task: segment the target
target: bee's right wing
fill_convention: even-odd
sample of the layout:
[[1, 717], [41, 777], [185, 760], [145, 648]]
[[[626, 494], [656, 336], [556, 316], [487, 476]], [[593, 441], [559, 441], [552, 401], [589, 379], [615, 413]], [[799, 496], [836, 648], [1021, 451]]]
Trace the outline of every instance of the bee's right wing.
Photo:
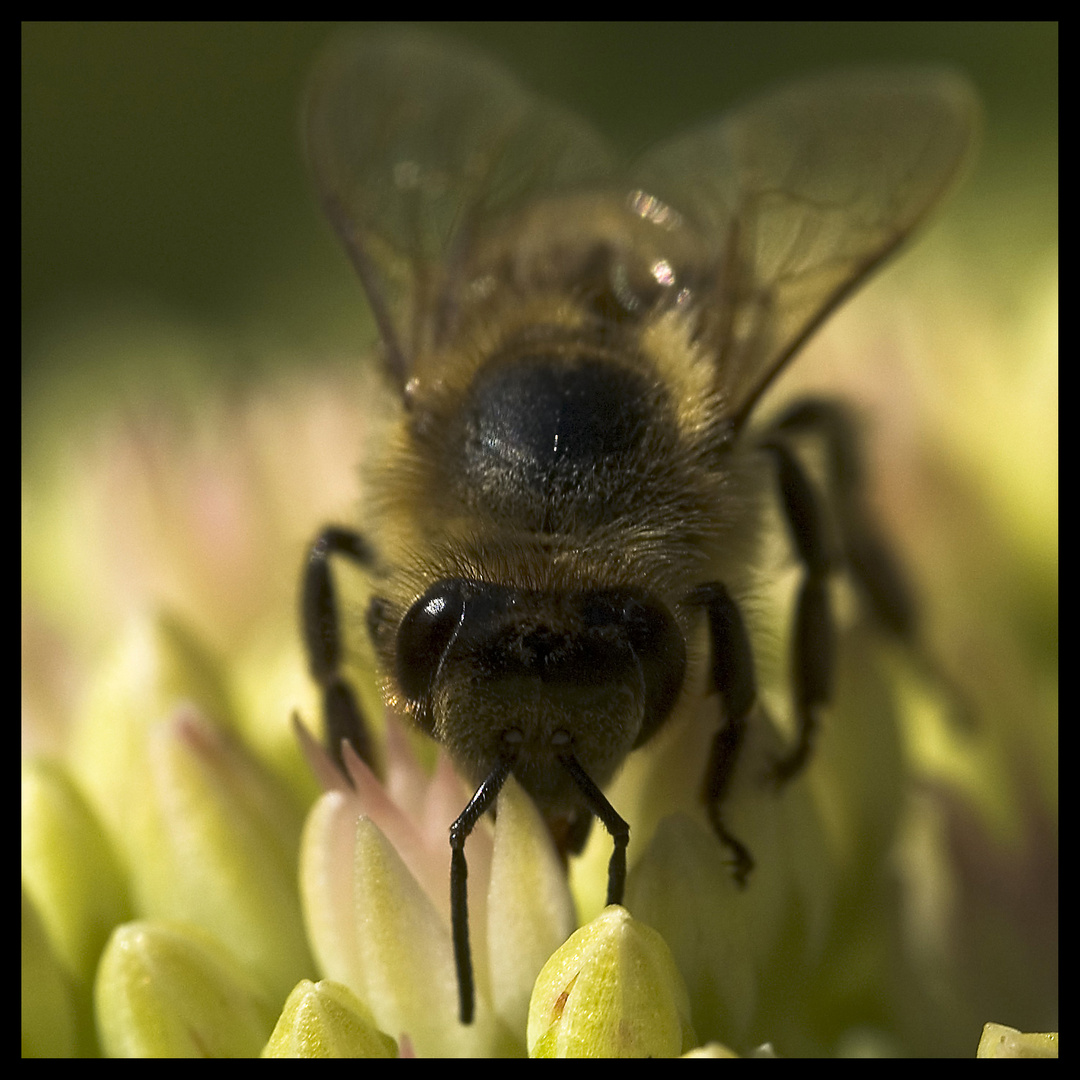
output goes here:
[[745, 421], [759, 396], [826, 316], [907, 237], [953, 184], [972, 147], [980, 110], [971, 84], [951, 71], [934, 69], [869, 69], [825, 75], [780, 88], [729, 112], [713, 124], [658, 145], [639, 162], [632, 175], [642, 188], [678, 210], [686, 229], [714, 254], [714, 265], [695, 281], [701, 336], [716, 362], [717, 389], [736, 428]]
[[365, 290], [384, 343], [387, 367], [400, 387], [406, 384], [416, 352], [428, 346], [448, 314], [439, 307], [453, 301], [454, 272], [467, 256], [470, 243], [487, 222], [509, 214], [540, 194], [553, 194], [604, 181], [615, 167], [606, 143], [585, 122], [534, 97], [487, 57], [461, 44], [451, 45], [406, 32], [343, 38], [330, 47], [313, 74], [305, 105], [306, 151], [325, 212], [344, 243]]

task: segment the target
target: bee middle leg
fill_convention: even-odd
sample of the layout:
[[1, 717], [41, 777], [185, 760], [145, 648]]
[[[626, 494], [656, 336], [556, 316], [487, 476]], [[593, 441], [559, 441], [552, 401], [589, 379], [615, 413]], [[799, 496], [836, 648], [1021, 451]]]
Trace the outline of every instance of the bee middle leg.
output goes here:
[[322, 530], [310, 549], [303, 574], [301, 608], [303, 639], [311, 673], [322, 690], [326, 746], [340, 767], [343, 741], [348, 741], [367, 764], [373, 763], [371, 738], [355, 693], [342, 674], [343, 650], [341, 626], [336, 592], [331, 573], [331, 558], [338, 554], [366, 569], [374, 563], [374, 553], [362, 536], [352, 530], [330, 525]]

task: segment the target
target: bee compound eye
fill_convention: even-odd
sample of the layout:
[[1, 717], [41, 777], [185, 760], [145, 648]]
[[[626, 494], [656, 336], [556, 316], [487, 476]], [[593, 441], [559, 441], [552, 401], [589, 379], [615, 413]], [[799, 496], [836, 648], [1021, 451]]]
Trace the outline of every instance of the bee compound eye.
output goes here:
[[636, 598], [630, 598], [622, 608], [621, 617], [635, 651], [645, 655], [652, 655], [661, 650], [666, 637], [670, 632], [673, 620], [668, 612], [657, 602], [643, 602]]
[[410, 607], [398, 629], [396, 673], [398, 682], [403, 692], [410, 700], [419, 701], [429, 694], [439, 665], [463, 618], [465, 601], [460, 582], [442, 581], [431, 587]]
[[648, 598], [641, 600], [630, 598], [623, 610], [623, 617], [629, 641], [640, 664], [646, 687], [646, 705], [642, 728], [636, 746], [646, 741], [663, 722], [673, 707], [682, 687], [686, 663], [685, 643], [677, 623], [667, 608], [659, 602]]

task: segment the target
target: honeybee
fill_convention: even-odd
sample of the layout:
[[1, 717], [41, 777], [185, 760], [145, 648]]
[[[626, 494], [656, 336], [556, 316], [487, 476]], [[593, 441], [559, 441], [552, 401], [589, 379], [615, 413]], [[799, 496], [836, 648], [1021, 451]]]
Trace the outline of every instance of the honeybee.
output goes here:
[[[792, 634], [791, 695], [798, 737], [773, 767], [781, 783], [804, 767], [830, 690], [835, 650], [828, 580], [842, 568], [891, 632], [911, 641], [916, 618], [897, 569], [861, 504], [850, 421], [839, 406], [820, 400], [799, 403], [763, 431], [750, 424], [758, 399], [827, 315], [896, 248], [951, 186], [971, 144], [978, 106], [970, 86], [942, 70], [855, 71], [783, 86], [627, 164], [582, 120], [532, 95], [492, 61], [464, 46], [398, 33], [339, 41], [316, 69], [306, 104], [306, 148], [318, 193], [362, 283], [381, 338], [380, 363], [401, 404], [371, 486], [365, 534], [334, 525], [321, 531], [306, 563], [302, 600], [303, 633], [313, 675], [322, 690], [330, 749], [347, 739], [371, 759], [363, 713], [342, 671], [344, 644], [330, 562], [339, 555], [366, 569], [373, 584], [365, 621], [386, 701], [445, 747], [477, 787], [450, 831], [452, 924], [462, 1024], [472, 1020], [474, 991], [468, 936], [465, 840], [511, 773], [533, 798], [563, 855], [579, 851], [596, 816], [612, 836], [607, 903], [622, 902], [629, 827], [601, 790], [628, 755], [705, 694], [716, 695], [716, 732], [700, 789], [712, 825], [743, 883], [754, 865], [748, 848], [724, 826], [723, 803], [757, 699], [753, 651], [739, 604], [758, 551], [766, 501], [778, 499], [801, 569]], [[807, 432], [822, 440], [832, 485], [832, 524], [797, 450]]]

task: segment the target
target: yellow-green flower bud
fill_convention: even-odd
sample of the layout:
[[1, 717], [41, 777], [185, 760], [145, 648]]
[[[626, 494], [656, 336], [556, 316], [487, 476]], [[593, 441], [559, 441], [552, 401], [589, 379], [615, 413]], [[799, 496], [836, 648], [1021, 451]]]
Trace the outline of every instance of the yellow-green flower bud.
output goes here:
[[565, 941], [575, 926], [575, 915], [564, 871], [542, 816], [513, 776], [506, 783], [499, 797], [487, 903], [487, 949], [491, 974], [491, 998], [497, 1012], [512, 1030], [520, 1032], [525, 1028], [531, 994], [537, 975], [553, 952]]
[[530, 1005], [527, 1039], [530, 1055], [536, 1057], [667, 1057], [678, 1056], [695, 1045], [687, 993], [667, 945], [656, 931], [632, 918], [625, 908], [613, 905], [576, 933], [552, 956], [539, 975]]
[[61, 963], [52, 951], [44, 926], [32, 902], [23, 889], [21, 905], [21, 1052], [23, 1057], [69, 1057], [78, 1054], [76, 1011], [72, 988]]
[[1058, 1058], [1058, 1033], [1024, 1033], [1010, 1027], [994, 1023], [988, 1023], [984, 1026], [977, 1053], [977, 1058]]
[[238, 746], [191, 710], [183, 708], [150, 732], [142, 797], [131, 813], [134, 886], [141, 914], [196, 923], [224, 942], [264, 986], [272, 999], [282, 1002], [298, 980], [314, 970], [303, 932], [295, 868], [302, 822], [280, 787]]
[[22, 876], [25, 888], [42, 921], [52, 949], [77, 987], [88, 990], [111, 927], [132, 917], [126, 886], [111, 846], [96, 817], [64, 769], [56, 763], [38, 760], [24, 763], [22, 770], [22, 811], [21, 816]]
[[164, 923], [138, 922], [122, 925], [114, 933], [101, 959], [94, 993], [101, 1043], [106, 1055], [122, 1057], [233, 1057], [258, 1055], [271, 1032], [275, 1015], [261, 991], [225, 947], [196, 927]]
[[[36, 963], [26, 969], [26, 942], [23, 956], [30, 992], [40, 993], [53, 984], [46, 974], [56, 966], [65, 1004], [50, 991], [45, 997], [54, 1016], [57, 1009], [71, 1020], [70, 1045], [66, 1037], [54, 1043], [51, 1037], [34, 1052], [87, 1054], [97, 1052], [91, 1000], [94, 973], [111, 928], [133, 917], [127, 887], [112, 846], [93, 812], [63, 767], [40, 759], [24, 763], [22, 771], [22, 877], [25, 896], [23, 933], [27, 935], [27, 911], [44, 936], [40, 971]], [[24, 999], [23, 1016], [26, 1021], [29, 1009]], [[57, 1033], [65, 1028], [58, 1018]]]
[[291, 993], [270, 1039], [263, 1051], [263, 1057], [334, 1058], [390, 1058], [398, 1056], [396, 1041], [378, 1029], [370, 1012], [347, 987], [327, 979], [316, 983], [303, 979]]

